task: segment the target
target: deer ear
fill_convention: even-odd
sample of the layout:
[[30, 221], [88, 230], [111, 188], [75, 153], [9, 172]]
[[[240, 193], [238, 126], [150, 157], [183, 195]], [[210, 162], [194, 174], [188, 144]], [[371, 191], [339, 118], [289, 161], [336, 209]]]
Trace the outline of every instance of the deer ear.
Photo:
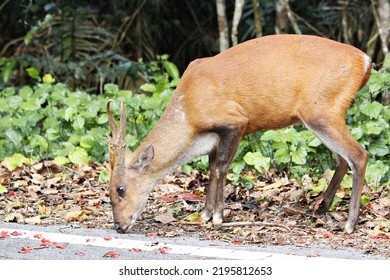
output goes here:
[[149, 144], [141, 151], [138, 157], [136, 164], [136, 166], [139, 170], [140, 171], [146, 168], [150, 164], [154, 157], [154, 153], [155, 154], [153, 146], [150, 144]]

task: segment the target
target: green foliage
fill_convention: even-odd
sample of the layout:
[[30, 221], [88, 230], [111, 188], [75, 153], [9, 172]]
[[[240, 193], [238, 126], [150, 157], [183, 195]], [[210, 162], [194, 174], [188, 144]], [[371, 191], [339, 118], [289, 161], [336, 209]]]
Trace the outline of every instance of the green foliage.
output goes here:
[[[280, 172], [285, 171], [294, 177], [299, 178], [306, 174], [321, 176], [326, 169], [331, 169], [335, 167], [335, 162], [331, 153], [312, 132], [302, 127], [289, 127], [284, 129], [259, 132], [244, 139], [236, 156], [236, 161], [243, 157], [246, 164], [252, 166], [262, 174], [270, 167], [276, 168]], [[389, 128], [390, 118], [390, 111], [389, 106], [385, 106], [375, 100], [381, 92], [390, 89], [390, 72], [380, 72], [374, 71], [367, 85], [357, 94], [355, 102], [347, 113], [347, 124], [353, 136], [369, 153], [370, 157], [366, 173], [366, 181], [374, 186], [380, 182], [388, 182], [390, 178], [390, 161], [389, 157], [390, 151], [390, 132]], [[323, 190], [321, 180], [313, 187], [313, 192], [317, 193]], [[347, 184], [348, 189], [352, 184]]]
[[[129, 90], [121, 90], [117, 84], [105, 84], [102, 95], [92, 95], [80, 90], [71, 90], [63, 84], [57, 83], [50, 74], [33, 78], [42, 82], [33, 87], [27, 86], [17, 89], [10, 87], [2, 89], [0, 97], [0, 159], [14, 155], [8, 162], [11, 170], [26, 162], [27, 158], [41, 159], [52, 158], [59, 164], [78, 163], [87, 163], [91, 160], [101, 162], [106, 160], [107, 145], [104, 136], [109, 133], [107, 123], [106, 102], [109, 98], [125, 102], [127, 117], [127, 143], [132, 150], [136, 148], [153, 127], [160, 117], [178, 82], [180, 74], [176, 66], [167, 60], [168, 56], [160, 56], [159, 60], [145, 65], [140, 61], [140, 66], [149, 69], [148, 82], [140, 87], [147, 94], [134, 94]], [[295, 178], [310, 174], [317, 182], [309, 187], [313, 194], [320, 192], [326, 184], [321, 177], [325, 170], [335, 168], [335, 162], [332, 154], [313, 133], [300, 126], [272, 131], [261, 131], [245, 137], [241, 142], [234, 161], [231, 166], [231, 173], [228, 178], [249, 188], [255, 179], [242, 172], [246, 169], [256, 169], [261, 176], [265, 176], [271, 167], [278, 172], [285, 172]], [[366, 173], [366, 180], [375, 188], [379, 182], [388, 182], [390, 178], [389, 163], [389, 132], [390, 112], [389, 108], [376, 101], [382, 90], [388, 90], [388, 72], [374, 72], [365, 89], [361, 90], [347, 115], [347, 123], [353, 136], [371, 154]], [[183, 169], [188, 172], [194, 169], [206, 171], [208, 167], [208, 156], [202, 156], [186, 164]], [[119, 119], [119, 101], [112, 104], [113, 116]], [[349, 188], [351, 184], [350, 176], [346, 176], [342, 184], [344, 188]], [[35, 76], [35, 72], [30, 69], [30, 75]]]
[[[10, 87], [3, 89], [0, 93], [0, 160], [12, 156], [8, 163], [11, 171], [25, 162], [26, 157], [36, 159], [52, 159], [59, 164], [65, 164], [72, 163], [76, 164], [87, 163], [91, 160], [101, 162], [106, 161], [107, 146], [104, 137], [109, 133], [107, 123], [107, 115], [105, 106], [108, 99], [112, 99], [125, 102], [128, 120], [128, 127], [127, 142], [132, 149], [138, 146], [140, 142], [147, 134], [161, 115], [178, 81], [178, 70], [173, 64], [167, 61], [167, 57], [163, 56], [157, 61], [150, 64], [152, 71], [149, 77], [153, 84], [147, 84], [142, 87], [151, 94], [135, 94], [127, 90], [120, 90], [118, 86], [113, 84], [105, 84], [103, 95], [92, 95], [80, 90], [73, 91], [63, 84], [59, 83], [55, 84], [52, 76], [48, 74], [38, 80], [44, 81], [33, 87], [27, 86], [17, 89]], [[112, 106], [114, 117], [119, 117], [119, 101]]]

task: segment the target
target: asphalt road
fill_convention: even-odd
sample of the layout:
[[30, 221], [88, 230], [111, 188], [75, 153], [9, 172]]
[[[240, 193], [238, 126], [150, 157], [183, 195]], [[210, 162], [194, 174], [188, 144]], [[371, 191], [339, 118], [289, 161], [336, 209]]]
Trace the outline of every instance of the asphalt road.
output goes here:
[[[67, 225], [44, 227], [0, 222], [0, 232], [7, 236], [0, 239], [0, 260], [100, 260], [104, 259], [143, 260], [173, 260], [228, 259], [279, 259], [304, 258], [330, 258], [360, 260], [376, 260], [385, 259], [378, 256], [369, 255], [351, 248], [341, 248], [337, 250], [331, 249], [318, 245], [306, 247], [282, 246], [276, 246], [260, 247], [251, 245], [245, 246], [236, 246], [220, 241], [200, 240], [193, 236], [182, 236], [169, 238], [149, 237], [133, 234], [119, 234], [112, 230], [73, 228]], [[27, 246], [33, 246], [29, 251]], [[109, 252], [114, 252], [110, 256]]]
[[319, 276], [350, 279], [382, 279], [390, 274], [390, 260], [367, 254], [348, 248], [330, 249], [319, 245], [306, 247], [282, 246], [261, 247], [257, 246], [236, 246], [220, 241], [200, 240], [195, 236], [182, 236], [170, 238], [150, 237], [134, 234], [121, 235], [112, 230], [73, 228], [68, 225], [43, 227], [0, 222], [0, 267], [1, 275], [18, 279], [27, 279], [31, 280], [58, 277], [62, 279], [123, 279], [127, 277], [133, 279], [170, 279], [228, 279], [258, 279], [291, 279], [310, 280]]

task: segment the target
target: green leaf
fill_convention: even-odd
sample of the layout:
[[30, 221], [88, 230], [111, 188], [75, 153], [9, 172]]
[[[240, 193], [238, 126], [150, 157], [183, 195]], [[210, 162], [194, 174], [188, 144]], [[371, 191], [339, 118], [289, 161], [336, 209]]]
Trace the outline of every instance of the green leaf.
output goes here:
[[286, 141], [279, 130], [268, 130], [262, 135], [260, 139], [263, 141], [274, 141], [286, 143]]
[[388, 128], [389, 126], [384, 119], [379, 119], [377, 120], [373, 120], [366, 122], [364, 126], [363, 127], [366, 133], [368, 134], [377, 135], [381, 134], [384, 130]]
[[308, 188], [311, 194], [315, 196], [316, 195], [317, 195], [321, 192], [322, 192], [326, 189], [327, 185], [327, 184], [326, 180], [321, 178], [321, 179], [318, 180], [317, 184], [311, 183], [309, 184]]
[[342, 198], [341, 198], [336, 195], [335, 195], [329, 208], [329, 211], [334, 211], [336, 206], [342, 201]]
[[313, 133], [310, 130], [310, 135], [308, 135], [306, 139], [307, 139], [307, 145], [310, 147], [317, 147], [321, 145], [322, 143], [320, 139]]
[[100, 124], [104, 124], [108, 122], [108, 115], [105, 113], [104, 113], [100, 115], [99, 116], [97, 120], [97, 123]]
[[24, 163], [28, 163], [27, 164], [31, 161], [23, 155], [18, 153], [17, 153], [10, 157], [5, 160], [5, 164], [8, 170], [12, 171], [16, 169], [17, 167], [21, 167]]
[[88, 149], [92, 148], [95, 142], [94, 137], [93, 137], [89, 135], [85, 135], [81, 137], [80, 144], [83, 148]]
[[42, 77], [43, 83], [47, 84], [51, 84], [55, 83], [55, 79], [53, 78], [51, 74], [45, 74], [43, 78]]
[[6, 133], [5, 133], [8, 138], [15, 146], [19, 146], [23, 138], [23, 136], [18, 132], [14, 130], [10, 129], [11, 130], [7, 130]]
[[17, 96], [12, 96], [7, 98], [7, 103], [10, 109], [14, 110], [18, 108], [23, 102], [23, 99], [19, 96], [15, 95]]
[[231, 170], [232, 170], [234, 174], [240, 174], [244, 169], [246, 165], [246, 164], [245, 160], [241, 160], [239, 161], [234, 161], [231, 165]]
[[293, 127], [282, 130], [282, 131], [285, 135], [285, 137], [284, 137], [286, 142], [289, 142], [295, 145], [298, 145], [300, 138], [301, 138], [300, 135]]
[[306, 158], [307, 154], [306, 150], [302, 147], [298, 147], [296, 150], [291, 152], [291, 158], [294, 163], [299, 164], [305, 164], [306, 162]]
[[371, 103], [361, 104], [359, 107], [362, 113], [374, 119], [378, 118], [383, 108], [383, 105], [376, 101], [375, 101]]
[[33, 92], [33, 89], [32, 88], [28, 86], [26, 86], [22, 87], [19, 91], [18, 96], [25, 100], [32, 96]]
[[154, 93], [156, 90], [156, 86], [152, 84], [148, 83], [145, 84], [140, 87], [140, 89], [145, 91], [147, 92]]
[[164, 67], [167, 72], [172, 79], [176, 79], [180, 78], [180, 73], [177, 67], [174, 63], [168, 61], [164, 61], [163, 64]]
[[53, 161], [57, 164], [62, 166], [66, 165], [71, 161], [66, 157], [60, 156], [56, 156], [58, 157], [55, 157]]
[[87, 151], [82, 148], [77, 147], [76, 150], [70, 153], [69, 156], [70, 161], [75, 164], [88, 164], [90, 160]]
[[28, 98], [27, 101], [21, 104], [20, 108], [26, 111], [34, 111], [40, 109], [40, 106], [37, 101], [39, 101], [35, 98]]
[[60, 137], [60, 133], [58, 129], [54, 128], [48, 128], [46, 131], [46, 136], [49, 141], [53, 141], [59, 138]]
[[5, 65], [2, 70], [1, 76], [4, 82], [7, 83], [9, 79], [12, 74], [12, 72], [15, 66], [15, 61], [11, 60], [10, 60]]
[[279, 149], [275, 152], [274, 157], [275, 161], [278, 163], [289, 163], [291, 160], [291, 156], [289, 152], [289, 149]]
[[375, 142], [369, 145], [368, 150], [370, 154], [380, 156], [384, 156], [388, 154], [389, 154], [389, 146], [386, 145], [385, 141], [377, 141], [379, 142]]
[[9, 191], [7, 189], [5, 186], [1, 185], [0, 186], [0, 194], [2, 194]]
[[103, 170], [99, 173], [98, 182], [101, 183], [107, 183], [109, 180], [109, 172], [105, 169]]
[[353, 137], [357, 140], [361, 139], [364, 134], [363, 129], [360, 127], [354, 127], [356, 128], [352, 128], [350, 131]]
[[79, 130], [83, 128], [84, 128], [85, 120], [82, 116], [78, 115], [75, 119], [73, 123], [73, 125], [74, 129]]
[[64, 115], [64, 119], [67, 121], [69, 121], [76, 112], [76, 111], [77, 110], [72, 107], [68, 107], [65, 111]]
[[345, 175], [340, 184], [341, 188], [342, 187], [345, 189], [351, 189], [353, 180], [352, 176], [347, 175], [346, 177]]
[[104, 91], [106, 94], [110, 94], [115, 93], [119, 91], [119, 89], [118, 85], [109, 83], [104, 85]]
[[27, 68], [26, 70], [29, 76], [34, 79], [38, 81], [39, 82], [41, 81], [41, 77], [39, 76], [39, 72], [36, 68], [30, 67], [31, 68]]
[[29, 143], [33, 149], [34, 148], [39, 147], [40, 149], [44, 151], [48, 151], [49, 144], [48, 144], [47, 140], [43, 137], [39, 135], [34, 135], [30, 137], [29, 138]]
[[370, 197], [364, 194], [361, 196], [361, 203], [363, 206], [367, 206], [370, 202]]
[[390, 55], [387, 55], [385, 58], [383, 67], [390, 67]]
[[380, 182], [381, 180], [389, 170], [389, 168], [390, 168], [388, 164], [387, 165], [381, 161], [378, 160], [374, 162], [369, 162], [367, 166], [366, 171], [365, 178], [368, 183], [376, 182]]
[[263, 172], [264, 170], [268, 170], [270, 166], [270, 163], [271, 159], [262, 155], [261, 153], [257, 151], [257, 152], [247, 152], [243, 159], [249, 165], [251, 165], [255, 167], [259, 172]]

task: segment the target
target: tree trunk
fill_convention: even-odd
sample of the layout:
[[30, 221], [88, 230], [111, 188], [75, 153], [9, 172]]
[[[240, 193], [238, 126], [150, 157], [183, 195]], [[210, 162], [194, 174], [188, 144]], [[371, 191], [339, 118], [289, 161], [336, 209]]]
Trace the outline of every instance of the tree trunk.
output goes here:
[[225, 0], [216, 0], [217, 14], [218, 20], [219, 36], [219, 40], [220, 52], [221, 52], [229, 48], [228, 29], [228, 27], [226, 15], [226, 9]]
[[[374, 17], [378, 28], [378, 32], [380, 37], [381, 42], [381, 46], [383, 53], [384, 57], [385, 57], [389, 54], [389, 50], [390, 28], [390, 5], [389, 0], [378, 0], [377, 3], [378, 1], [377, 9], [373, 8]], [[375, 5], [374, 0], [372, 0], [372, 3], [375, 8]]]
[[278, 34], [284, 34], [288, 33], [288, 0], [275, 0], [276, 18], [275, 29], [275, 33]]
[[262, 26], [261, 21], [260, 8], [259, 1], [257, 0], [253, 0], [253, 10], [254, 14], [255, 32], [255, 36], [257, 37], [261, 37], [262, 35]]
[[242, 14], [243, 7], [244, 3], [244, 0], [235, 0], [235, 6], [233, 19], [232, 28], [231, 39], [232, 37], [232, 44], [233, 46], [237, 45], [238, 41], [237, 36], [238, 31], [238, 27]]

